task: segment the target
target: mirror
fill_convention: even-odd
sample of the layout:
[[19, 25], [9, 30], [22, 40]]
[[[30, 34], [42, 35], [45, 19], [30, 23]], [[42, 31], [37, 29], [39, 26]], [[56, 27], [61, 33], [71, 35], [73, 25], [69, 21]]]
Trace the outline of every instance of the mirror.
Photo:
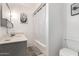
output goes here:
[[[2, 16], [1, 23], [1, 27], [10, 28], [8, 29], [13, 28], [13, 23], [11, 21], [11, 11], [9, 6], [6, 2], [6, 4], [2, 4], [2, 13], [3, 11]], [[5, 7], [8, 11], [8, 13], [10, 13], [9, 17], [3, 17], [4, 13], [3, 9], [4, 10]], [[7, 16], [8, 16], [8, 15], [7, 14]]]
[[9, 28], [13, 28], [13, 23], [11, 23], [8, 19], [4, 18], [2, 18], [1, 25], [2, 27]]

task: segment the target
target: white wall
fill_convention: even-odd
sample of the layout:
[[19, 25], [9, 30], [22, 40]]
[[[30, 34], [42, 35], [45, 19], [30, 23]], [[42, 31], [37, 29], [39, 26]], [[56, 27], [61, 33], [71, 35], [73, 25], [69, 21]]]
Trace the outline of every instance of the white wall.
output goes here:
[[[0, 41], [3, 36], [4, 38], [4, 35], [8, 34], [6, 33], [6, 29], [3, 27], [1, 27], [1, 22], [0, 23]], [[1, 7], [1, 3], [0, 5], [0, 18], [2, 14]], [[1, 21], [1, 17], [0, 20]]]
[[37, 14], [33, 16], [34, 24], [34, 40], [36, 40], [40, 42], [44, 45], [47, 46], [47, 39], [46, 35], [47, 33], [46, 28], [47, 30], [46, 23], [46, 6], [44, 6]]
[[63, 46], [63, 41], [65, 36], [66, 22], [66, 5], [63, 3], [50, 3], [49, 6], [49, 55], [52, 56], [57, 56], [59, 54], [59, 50], [63, 47], [62, 44]]
[[[46, 28], [47, 28], [46, 25], [46, 6], [34, 16], [33, 16], [31, 12], [27, 11], [27, 8], [21, 7], [21, 6], [17, 8], [14, 7], [13, 9], [10, 4], [9, 4], [11, 8], [11, 12], [14, 16], [13, 15], [11, 19], [13, 24], [14, 24], [14, 28], [11, 30], [14, 30], [16, 32], [23, 32], [26, 36], [28, 39], [28, 43], [29, 41], [28, 46], [32, 45], [31, 41], [36, 40], [42, 43], [42, 45], [43, 43], [46, 48], [47, 44], [47, 37], [46, 39], [47, 34], [46, 31], [47, 33]], [[20, 13], [23, 12], [27, 14], [28, 20], [28, 24], [21, 24], [20, 21]], [[7, 11], [8, 11], [7, 8], [6, 9], [4, 5], [3, 8], [3, 17], [6, 18], [10, 19], [9, 18], [9, 15], [6, 14], [8, 14]], [[11, 31], [10, 29], [9, 32]], [[5, 12], [5, 10], [6, 10], [6, 11]], [[30, 44], [29, 45], [29, 43], [30, 43]], [[7, 17], [7, 16], [8, 16], [8, 17]]]
[[[32, 14], [25, 9], [28, 9], [22, 6], [20, 8], [20, 6], [17, 8], [12, 8], [10, 5], [11, 9], [11, 20], [14, 25], [14, 28], [8, 31], [11, 32], [12, 31], [17, 32], [21, 32], [25, 34], [28, 39], [28, 40], [32, 39], [33, 33], [32, 35], [33, 29], [33, 23]], [[10, 15], [9, 12], [10, 12], [6, 5], [4, 3], [3, 5], [3, 18], [7, 18], [9, 20], [10, 19]], [[20, 15], [21, 13], [25, 13], [27, 16], [28, 20], [28, 24], [22, 24], [20, 21]]]
[[67, 45], [68, 48], [71, 48], [75, 50], [79, 51], [79, 15], [71, 16], [71, 3], [67, 4], [67, 27], [66, 31], [67, 29], [66, 33]]
[[[27, 8], [26, 8], [22, 6], [18, 6], [18, 8], [10, 5], [9, 3], [9, 5], [11, 8], [10, 7], [11, 11], [11, 16], [12, 14], [11, 20], [14, 25], [14, 28], [10, 29], [8, 29], [8, 32], [11, 33], [12, 31], [17, 32], [21, 32], [25, 34], [28, 40], [27, 45], [27, 46], [31, 46], [32, 45], [31, 42], [33, 38], [33, 26], [34, 28], [33, 23], [32, 10], [30, 13], [29, 9], [27, 12]], [[5, 4], [4, 3], [2, 8], [3, 8], [2, 14], [3, 12], [3, 18], [8, 18], [6, 19], [10, 20], [10, 13], [8, 12], [10, 12], [8, 8], [7, 8]], [[28, 21], [27, 23], [29, 24], [22, 24], [20, 21], [20, 13], [25, 13], [27, 15]], [[3, 29], [6, 30], [6, 29], [7, 28]], [[29, 7], [29, 6], [28, 5], [28, 7]], [[5, 32], [6, 32], [6, 31], [5, 30]]]
[[7, 36], [6, 29], [7, 28], [1, 27], [0, 27], [0, 41], [1, 39], [1, 38], [5, 36], [6, 34]]
[[71, 16], [71, 4], [67, 4], [67, 39], [79, 40], [79, 15]]

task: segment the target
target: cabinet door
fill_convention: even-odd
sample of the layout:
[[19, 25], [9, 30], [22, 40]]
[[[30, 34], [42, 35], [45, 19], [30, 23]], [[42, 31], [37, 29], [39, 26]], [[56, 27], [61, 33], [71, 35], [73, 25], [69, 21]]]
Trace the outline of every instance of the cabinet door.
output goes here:
[[4, 44], [0, 45], [0, 56], [26, 56], [27, 43], [26, 41], [22, 42], [18, 42], [14, 43]]

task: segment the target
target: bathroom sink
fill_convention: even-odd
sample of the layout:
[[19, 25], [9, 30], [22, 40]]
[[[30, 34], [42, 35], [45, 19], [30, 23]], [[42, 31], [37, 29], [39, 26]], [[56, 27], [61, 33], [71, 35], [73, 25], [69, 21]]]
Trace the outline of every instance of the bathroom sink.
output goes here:
[[6, 39], [5, 41], [10, 41], [10, 39]]
[[10, 37], [13, 37], [17, 34], [10, 34]]

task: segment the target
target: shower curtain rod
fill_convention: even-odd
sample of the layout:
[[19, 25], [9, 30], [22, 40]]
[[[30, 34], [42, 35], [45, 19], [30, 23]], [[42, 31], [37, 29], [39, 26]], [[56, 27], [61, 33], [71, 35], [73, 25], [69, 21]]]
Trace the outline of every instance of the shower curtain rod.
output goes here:
[[39, 7], [34, 11], [33, 15], [35, 15], [47, 4], [45, 3], [41, 3]]

